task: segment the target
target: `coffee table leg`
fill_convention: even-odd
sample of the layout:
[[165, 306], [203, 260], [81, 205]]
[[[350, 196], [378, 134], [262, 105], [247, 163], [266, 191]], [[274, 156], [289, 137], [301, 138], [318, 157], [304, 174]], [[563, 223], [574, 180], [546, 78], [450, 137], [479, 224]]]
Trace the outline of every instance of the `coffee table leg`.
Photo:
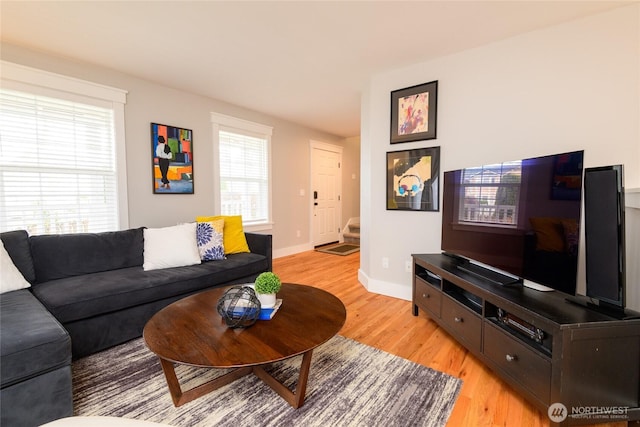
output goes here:
[[308, 377], [310, 370], [312, 355], [312, 349], [303, 354], [302, 362], [299, 373], [298, 383], [294, 393], [290, 390], [271, 375], [264, 370], [261, 366], [257, 366], [253, 367], [253, 372], [263, 381], [268, 385], [289, 403], [292, 407], [297, 408], [301, 407], [304, 403], [305, 396]]
[[173, 402], [176, 407], [181, 405], [180, 401], [182, 396], [182, 390], [176, 375], [173, 363], [160, 359], [160, 362], [164, 373], [171, 397]]
[[160, 358], [161, 364], [174, 405], [178, 407], [232, 382], [252, 372], [252, 367], [239, 368], [221, 376], [197, 386], [183, 392], [175, 372], [175, 368], [173, 363]]

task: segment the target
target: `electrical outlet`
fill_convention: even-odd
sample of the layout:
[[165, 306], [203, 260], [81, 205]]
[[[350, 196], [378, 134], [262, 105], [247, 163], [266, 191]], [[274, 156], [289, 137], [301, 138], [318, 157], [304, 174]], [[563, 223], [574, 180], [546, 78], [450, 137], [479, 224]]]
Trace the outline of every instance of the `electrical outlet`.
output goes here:
[[405, 271], [411, 273], [412, 271], [412, 262], [408, 260], [406, 261], [405, 262]]
[[389, 259], [387, 257], [383, 257], [382, 260], [382, 266], [384, 269], [388, 269], [389, 267]]

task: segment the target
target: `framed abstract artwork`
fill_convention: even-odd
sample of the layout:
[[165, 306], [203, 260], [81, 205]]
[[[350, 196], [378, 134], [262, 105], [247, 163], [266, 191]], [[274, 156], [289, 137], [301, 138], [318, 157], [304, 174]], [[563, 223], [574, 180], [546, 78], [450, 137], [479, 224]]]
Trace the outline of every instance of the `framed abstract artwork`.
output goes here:
[[152, 174], [153, 194], [194, 194], [193, 157], [193, 135], [192, 130], [155, 123], [151, 123]]
[[437, 211], [439, 211], [439, 175], [440, 147], [425, 148], [391, 152], [387, 152], [387, 201], [386, 205], [387, 210]]
[[402, 89], [391, 92], [391, 144], [433, 139], [436, 139], [437, 117], [438, 80]]

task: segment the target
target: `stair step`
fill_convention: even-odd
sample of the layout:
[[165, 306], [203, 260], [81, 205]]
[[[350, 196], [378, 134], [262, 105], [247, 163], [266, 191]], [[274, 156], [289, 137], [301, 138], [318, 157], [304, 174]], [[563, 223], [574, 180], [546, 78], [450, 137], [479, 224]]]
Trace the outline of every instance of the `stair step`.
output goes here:
[[343, 237], [345, 242], [350, 243], [360, 243], [360, 225], [359, 218], [351, 218], [346, 227], [343, 233]]

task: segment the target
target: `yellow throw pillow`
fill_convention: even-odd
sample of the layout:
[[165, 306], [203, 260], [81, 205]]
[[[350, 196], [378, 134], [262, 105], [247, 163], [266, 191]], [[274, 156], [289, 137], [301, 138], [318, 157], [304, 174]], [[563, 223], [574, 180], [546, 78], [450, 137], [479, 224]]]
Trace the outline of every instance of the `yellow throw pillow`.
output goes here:
[[206, 222], [215, 221], [220, 219], [224, 219], [223, 245], [224, 247], [225, 255], [237, 253], [250, 252], [244, 233], [241, 214], [236, 216], [200, 216], [196, 217], [196, 222]]

